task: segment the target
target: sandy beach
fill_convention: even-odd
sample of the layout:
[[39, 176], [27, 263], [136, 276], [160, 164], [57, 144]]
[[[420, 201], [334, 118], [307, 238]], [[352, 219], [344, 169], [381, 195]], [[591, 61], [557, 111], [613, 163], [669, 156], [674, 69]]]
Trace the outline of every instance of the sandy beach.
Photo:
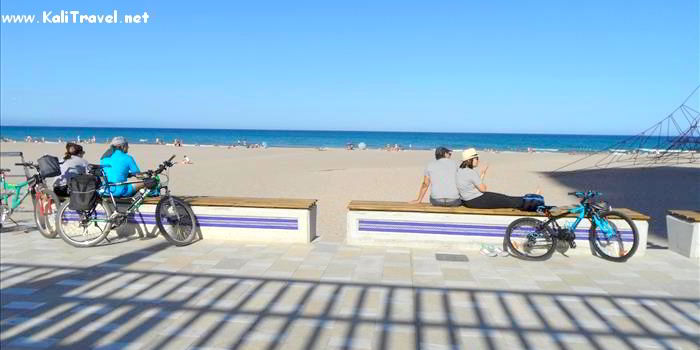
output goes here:
[[[318, 230], [322, 240], [343, 241], [345, 234], [346, 205], [352, 200], [410, 201], [416, 198], [424, 168], [434, 157], [433, 151], [413, 151], [391, 152], [378, 150], [350, 151], [339, 149], [324, 150], [296, 148], [279, 148], [257, 149], [214, 147], [176, 147], [160, 145], [130, 144], [130, 152], [143, 170], [153, 167], [175, 153], [179, 161], [186, 154], [194, 164], [176, 166], [172, 170], [170, 183], [174, 194], [226, 196], [305, 198], [319, 200]], [[480, 152], [482, 163], [490, 166], [485, 182], [491, 191], [515, 195], [520, 195], [541, 189], [548, 203], [554, 205], [574, 204], [574, 198], [567, 195], [569, 191], [592, 189], [603, 192], [613, 207], [626, 207], [652, 216], [649, 241], [664, 247], [666, 239], [665, 211], [669, 209], [700, 209], [700, 165], [670, 166], [639, 169], [612, 168], [552, 173], [554, 170], [584, 156], [561, 153], [513, 153]], [[64, 144], [6, 142], [0, 144], [3, 152], [22, 151], [27, 160], [35, 160], [43, 154], [62, 155]], [[86, 159], [96, 164], [107, 146], [103, 144], [85, 144]], [[0, 166], [14, 170], [15, 158], [0, 158]], [[456, 151], [453, 159], [460, 161]]]

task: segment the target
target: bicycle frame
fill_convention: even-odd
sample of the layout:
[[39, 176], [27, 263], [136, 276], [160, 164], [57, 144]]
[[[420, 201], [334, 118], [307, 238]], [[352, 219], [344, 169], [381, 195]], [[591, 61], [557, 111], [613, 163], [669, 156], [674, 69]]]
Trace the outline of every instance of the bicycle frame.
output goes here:
[[[140, 193], [135, 194], [129, 197], [119, 197], [122, 198], [127, 198], [132, 199], [136, 198], [125, 211], [119, 211], [118, 208], [117, 203], [113, 194], [111, 191], [107, 191], [110, 199], [115, 209], [115, 212], [119, 213], [123, 215], [128, 215], [131, 213], [136, 211], [144, 202], [147, 195], [146, 193], [139, 195]], [[132, 184], [142, 183], [145, 181], [141, 180], [142, 181], [128, 181], [116, 183], [105, 182], [103, 186], [108, 189], [110, 185], [111, 186], [118, 186]], [[160, 186], [160, 176], [156, 176], [152, 177], [158, 181], [157, 187], [158, 191], [165, 189], [167, 194], [169, 194], [168, 186]], [[103, 172], [102, 176], [106, 179]]]
[[[13, 210], [17, 208], [24, 200], [29, 194], [35, 192], [34, 187], [37, 181], [35, 177], [31, 178], [30, 180], [26, 181], [16, 184], [11, 184], [7, 182], [3, 175], [2, 180], [2, 187], [3, 191], [2, 196], [2, 200], [10, 205], [10, 209]], [[7, 191], [12, 191], [12, 197], [13, 197], [11, 203], [9, 200], [10, 195], [5, 193]], [[22, 196], [21, 194], [22, 190], [26, 187], [29, 189]]]
[[601, 228], [608, 239], [612, 238], [614, 235], [614, 231], [607, 220], [602, 220], [596, 211], [591, 208], [589, 203], [587, 202], [588, 198], [587, 198], [573, 208], [568, 210], [564, 213], [556, 216], [551, 216], [547, 210], [548, 219], [545, 223], [544, 226], [552, 224], [558, 231], [561, 227], [557, 222], [558, 219], [568, 216], [570, 214], [576, 214], [576, 219], [568, 228], [574, 233], [581, 222], [584, 219], [588, 216], [596, 227]]

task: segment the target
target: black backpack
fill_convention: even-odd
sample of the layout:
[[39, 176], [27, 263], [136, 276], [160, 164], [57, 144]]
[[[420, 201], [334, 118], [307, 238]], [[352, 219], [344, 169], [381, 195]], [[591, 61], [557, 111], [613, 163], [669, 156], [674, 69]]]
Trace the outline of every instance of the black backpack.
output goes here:
[[39, 168], [39, 174], [44, 178], [56, 177], [61, 175], [61, 172], [59, 160], [57, 157], [49, 155], [45, 155], [38, 159], [37, 163]]
[[96, 207], [99, 196], [97, 191], [100, 186], [100, 181], [99, 177], [92, 175], [76, 175], [70, 179], [68, 186], [70, 197], [69, 208], [78, 211], [85, 211], [94, 209]]
[[523, 198], [523, 203], [521, 209], [521, 210], [526, 211], [536, 211], [538, 206], [543, 206], [545, 203], [543, 196], [536, 194], [526, 194]]

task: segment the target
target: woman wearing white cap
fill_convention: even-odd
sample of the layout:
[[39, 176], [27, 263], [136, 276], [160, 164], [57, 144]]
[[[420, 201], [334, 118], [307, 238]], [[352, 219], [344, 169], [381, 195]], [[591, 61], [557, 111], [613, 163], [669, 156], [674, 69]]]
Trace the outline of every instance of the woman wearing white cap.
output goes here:
[[462, 203], [466, 207], [483, 209], [498, 208], [512, 208], [519, 209], [523, 207], [523, 197], [515, 197], [493, 192], [487, 192], [487, 186], [483, 183], [488, 167], [488, 165], [478, 173], [475, 169], [479, 164], [479, 156], [474, 148], [470, 148], [462, 152], [462, 162], [457, 172], [457, 185]]

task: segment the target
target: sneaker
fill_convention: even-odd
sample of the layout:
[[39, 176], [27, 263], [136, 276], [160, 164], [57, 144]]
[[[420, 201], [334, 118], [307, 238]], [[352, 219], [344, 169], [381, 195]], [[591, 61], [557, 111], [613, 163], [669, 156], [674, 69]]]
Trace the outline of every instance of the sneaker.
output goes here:
[[481, 254], [487, 256], [491, 257], [495, 257], [498, 256], [498, 255], [491, 246], [482, 244], [482, 247], [480, 251]]
[[497, 246], [494, 250], [494, 251], [498, 256], [502, 257], [506, 257], [510, 255], [507, 251], [505, 251], [502, 249], [498, 247]]

